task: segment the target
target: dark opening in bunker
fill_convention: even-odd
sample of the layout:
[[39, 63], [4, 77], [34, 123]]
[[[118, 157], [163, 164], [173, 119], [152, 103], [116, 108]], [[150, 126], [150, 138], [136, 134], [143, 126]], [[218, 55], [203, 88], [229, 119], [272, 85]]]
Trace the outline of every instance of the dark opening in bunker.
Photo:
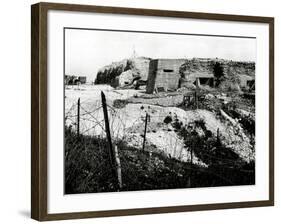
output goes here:
[[[215, 86], [214, 85], [214, 79], [212, 78], [205, 78], [201, 77], [203, 78], [199, 78], [199, 84], [202, 85], [207, 85], [211, 87]], [[196, 81], [192, 84], [196, 85]]]
[[163, 69], [164, 72], [174, 72], [174, 70], [170, 69]]

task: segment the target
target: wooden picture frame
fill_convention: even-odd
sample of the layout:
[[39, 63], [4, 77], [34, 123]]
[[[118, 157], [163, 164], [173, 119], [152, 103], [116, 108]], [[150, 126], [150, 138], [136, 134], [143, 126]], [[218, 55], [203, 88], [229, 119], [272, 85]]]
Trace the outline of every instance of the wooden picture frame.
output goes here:
[[[67, 219], [74, 219], [117, 216], [180, 212], [236, 208], [241, 208], [267, 206], [274, 206], [274, 18], [270, 17], [246, 16], [188, 12], [178, 11], [169, 11], [145, 9], [108, 7], [99, 6], [47, 3], [39, 3], [31, 6], [31, 42], [31, 57], [32, 61], [31, 66], [31, 133], [32, 137], [31, 142], [31, 187], [31, 218], [41, 221]], [[269, 25], [269, 118], [269, 183], [268, 200], [246, 201], [240, 202], [220, 203], [157, 207], [94, 211], [72, 212], [49, 214], [48, 209], [48, 136], [47, 134], [48, 118], [47, 114], [48, 110], [48, 86], [47, 63], [48, 57], [47, 53], [48, 45], [48, 22], [47, 15], [50, 10], [73, 12], [79, 12], [112, 14], [159, 17], [174, 18], [203, 19], [201, 20], [259, 23]]]

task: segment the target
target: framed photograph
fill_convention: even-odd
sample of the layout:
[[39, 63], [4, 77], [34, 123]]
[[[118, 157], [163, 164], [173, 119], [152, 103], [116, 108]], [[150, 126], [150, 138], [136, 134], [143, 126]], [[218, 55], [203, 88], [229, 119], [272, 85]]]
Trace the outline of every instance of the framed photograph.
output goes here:
[[265, 206], [274, 206], [274, 18], [264, 17], [126, 8], [48, 3], [32, 4], [32, 47], [31, 51], [32, 101], [32, 174], [32, 218], [42, 221], [50, 220], [132, 215]]

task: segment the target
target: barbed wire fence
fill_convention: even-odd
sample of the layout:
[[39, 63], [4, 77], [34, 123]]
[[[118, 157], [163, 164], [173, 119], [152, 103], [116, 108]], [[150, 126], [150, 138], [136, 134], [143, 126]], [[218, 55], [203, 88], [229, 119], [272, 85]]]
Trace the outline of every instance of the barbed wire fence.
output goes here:
[[[88, 103], [87, 101], [81, 102], [79, 97], [76, 102], [74, 102], [70, 105], [65, 113], [65, 124], [77, 133], [77, 138], [82, 135], [89, 136], [96, 136], [99, 138], [106, 139], [107, 143], [108, 157], [111, 167], [111, 171], [116, 181], [116, 189], [121, 190], [122, 188], [122, 166], [129, 166], [124, 160], [121, 167], [119, 150], [116, 143], [119, 141], [124, 141], [130, 134], [130, 127], [137, 125], [144, 127], [139, 129], [142, 140], [138, 145], [140, 150], [145, 151], [147, 143], [147, 133], [151, 127], [153, 120], [165, 119], [168, 115], [164, 114], [160, 115], [158, 114], [154, 115], [150, 110], [144, 110], [134, 116], [137, 117], [132, 121], [126, 118], [126, 113], [122, 114], [117, 112], [119, 111], [106, 101], [105, 93], [101, 92], [101, 100], [91, 101]], [[170, 133], [166, 133], [169, 137], [169, 142], [166, 141], [166, 149], [169, 149], [163, 152], [172, 157], [182, 160], [183, 158], [183, 154], [187, 153], [183, 146], [180, 146], [178, 137], [177, 137]], [[214, 160], [218, 160], [223, 165], [233, 164], [234, 160], [229, 159], [217, 158], [209, 153], [207, 152], [203, 152], [204, 156]], [[190, 155], [187, 162], [190, 162], [191, 165], [189, 169], [193, 170], [194, 157], [193, 154], [192, 147], [190, 147]], [[231, 180], [228, 179], [217, 173], [210, 172], [210, 174], [215, 175], [222, 179], [231, 183]], [[196, 93], [194, 98], [197, 105], [196, 95]], [[188, 97], [188, 101], [191, 101], [190, 97]], [[218, 132], [217, 138], [219, 138], [219, 130]], [[196, 172], [201, 172], [197, 168]], [[201, 170], [203, 172], [207, 172], [205, 170]]]

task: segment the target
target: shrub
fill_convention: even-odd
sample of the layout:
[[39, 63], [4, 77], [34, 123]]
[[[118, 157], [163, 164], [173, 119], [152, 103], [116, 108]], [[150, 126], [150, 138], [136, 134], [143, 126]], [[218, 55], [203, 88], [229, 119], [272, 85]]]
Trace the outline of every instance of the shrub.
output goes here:
[[221, 83], [224, 80], [225, 76], [222, 65], [218, 62], [215, 62], [213, 66], [213, 71], [215, 79], [215, 84], [217, 88]]

